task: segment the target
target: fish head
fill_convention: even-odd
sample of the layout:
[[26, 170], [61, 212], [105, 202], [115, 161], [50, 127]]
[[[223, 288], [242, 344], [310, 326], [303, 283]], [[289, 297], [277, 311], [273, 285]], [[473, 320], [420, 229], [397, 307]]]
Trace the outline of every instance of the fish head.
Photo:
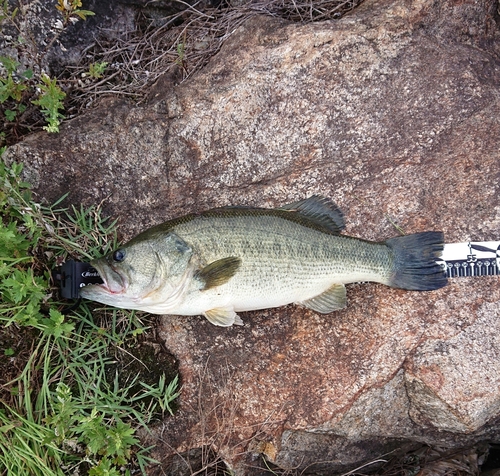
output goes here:
[[170, 302], [180, 295], [180, 290], [186, 288], [186, 282], [189, 278], [190, 261], [193, 253], [192, 248], [174, 233], [169, 233], [142, 234], [105, 256], [89, 263], [96, 269], [103, 280], [102, 284], [84, 286], [80, 291], [81, 297], [117, 307], [127, 309], [137, 309], [155, 313], [164, 313], [154, 310], [160, 308], [167, 312]]

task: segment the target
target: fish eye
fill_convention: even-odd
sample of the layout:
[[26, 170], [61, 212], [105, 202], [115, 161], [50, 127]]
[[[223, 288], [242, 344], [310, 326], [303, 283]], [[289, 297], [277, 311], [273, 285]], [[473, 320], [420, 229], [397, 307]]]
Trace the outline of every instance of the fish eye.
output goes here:
[[121, 249], [117, 249], [113, 254], [112, 257], [115, 262], [122, 262], [125, 258], [126, 253], [125, 250]]

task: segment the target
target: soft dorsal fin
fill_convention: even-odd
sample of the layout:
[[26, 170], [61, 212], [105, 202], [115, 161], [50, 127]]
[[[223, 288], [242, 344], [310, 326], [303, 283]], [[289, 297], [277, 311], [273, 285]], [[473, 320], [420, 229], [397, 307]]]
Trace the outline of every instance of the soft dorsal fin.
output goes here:
[[278, 209], [297, 213], [319, 226], [323, 227], [334, 233], [340, 233], [345, 226], [344, 218], [342, 213], [338, 207], [329, 199], [318, 195], [315, 195], [303, 200], [287, 204]]
[[212, 262], [196, 273], [196, 277], [202, 281], [203, 285], [202, 290], [206, 290], [226, 283], [238, 270], [241, 264], [241, 259], [237, 257], [226, 257]]

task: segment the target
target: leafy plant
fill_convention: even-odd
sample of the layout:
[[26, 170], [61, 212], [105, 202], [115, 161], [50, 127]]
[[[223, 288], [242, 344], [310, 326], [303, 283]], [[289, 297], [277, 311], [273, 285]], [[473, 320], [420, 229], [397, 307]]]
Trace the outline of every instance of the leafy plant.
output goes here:
[[[24, 368], [0, 388], [0, 472], [20, 476], [73, 474], [83, 463], [88, 474], [98, 476], [123, 474], [122, 468], [139, 468], [145, 475], [145, 468], [151, 461], [136, 435], [138, 427], [146, 427], [156, 414], [172, 411], [170, 404], [177, 396], [177, 378], [168, 384], [165, 375], [159, 376], [156, 384], [144, 384], [137, 376], [125, 385], [119, 382], [117, 373], [113, 374], [114, 352], [129, 342], [133, 343], [146, 329], [135, 312], [101, 309], [94, 310], [85, 304], [71, 314], [64, 315], [51, 287], [49, 270], [57, 263], [70, 257], [87, 259], [117, 246], [116, 226], [102, 217], [99, 207], [66, 209], [60, 207], [61, 200], [49, 208], [33, 201], [29, 185], [21, 180], [22, 166], [14, 164], [10, 167], [0, 161], [0, 333], [8, 329], [30, 331], [32, 339]], [[6, 357], [18, 352], [10, 343], [3, 353]]]
[[[10, 9], [8, 0], [2, 0], [0, 4], [0, 30], [6, 23], [18, 33], [17, 40], [10, 40], [9, 47], [15, 51], [12, 56], [0, 56], [0, 106], [6, 121], [15, 127], [21, 115], [32, 105], [38, 106], [48, 123], [43, 127], [47, 132], [53, 133], [58, 132], [61, 121], [64, 117], [60, 111], [64, 109], [64, 101], [66, 94], [59, 85], [57, 79], [44, 73], [43, 61], [48, 52], [67, 26], [79, 20], [86, 20], [88, 16], [95, 15], [92, 11], [82, 9], [82, 2], [78, 0], [58, 0], [56, 8], [61, 14], [62, 18], [59, 22], [57, 30], [44, 48], [38, 47], [30, 35], [25, 35], [21, 24], [26, 7]], [[26, 69], [20, 70], [21, 62], [30, 65]], [[0, 139], [5, 140], [5, 132]]]
[[79, 7], [82, 7], [82, 3], [81, 0], [58, 0], [56, 7], [62, 14], [64, 19], [64, 23], [67, 24], [70, 20], [76, 16], [83, 20], [86, 20], [87, 16], [91, 16], [95, 14], [93, 11], [83, 10]]
[[20, 73], [19, 69], [20, 63], [6, 56], [0, 56], [0, 63], [6, 71], [6, 76], [0, 76], [0, 105], [11, 99], [14, 101], [12, 109], [4, 109], [4, 115], [7, 121], [12, 122], [15, 120], [17, 115], [25, 111], [26, 107], [21, 101], [24, 93], [28, 89], [27, 81], [33, 77], [33, 72], [30, 68]]
[[32, 71], [28, 70], [21, 74], [16, 80], [13, 75], [16, 73], [20, 63], [6, 56], [0, 56], [0, 62], [6, 71], [6, 77], [0, 77], [0, 102], [2, 103], [11, 98], [17, 101], [21, 100], [23, 91], [28, 87], [23, 83], [23, 79], [30, 79], [32, 76]]
[[107, 62], [96, 62], [90, 64], [89, 69], [88, 75], [92, 78], [97, 79], [101, 78], [105, 71], [108, 64]]
[[186, 74], [187, 74], [186, 51], [187, 34], [185, 31], [183, 35], [182, 34], [182, 39], [179, 39], [179, 40], [176, 47], [177, 58], [175, 60], [175, 64], [183, 69]]
[[42, 112], [45, 116], [48, 122], [48, 125], [43, 127], [47, 132], [59, 132], [60, 119], [65, 117], [58, 111], [64, 108], [63, 100], [66, 95], [56, 83], [56, 78], [52, 79], [46, 75], [41, 76], [42, 83], [37, 85], [41, 92], [39, 99], [31, 101], [34, 104], [40, 106]]

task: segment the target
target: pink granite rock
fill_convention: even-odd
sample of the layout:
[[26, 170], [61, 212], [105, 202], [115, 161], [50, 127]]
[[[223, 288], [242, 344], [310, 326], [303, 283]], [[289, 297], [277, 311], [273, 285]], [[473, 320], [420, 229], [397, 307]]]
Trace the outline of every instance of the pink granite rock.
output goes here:
[[[378, 241], [398, 234], [395, 223], [407, 233], [435, 229], [444, 231], [447, 242], [500, 239], [500, 74], [498, 18], [494, 1], [368, 0], [340, 21], [301, 25], [258, 16], [241, 27], [203, 70], [178, 87], [166, 80], [156, 85], [146, 107], [112, 102], [66, 125], [59, 136], [36, 135], [9, 149], [8, 160], [23, 160], [41, 196], [52, 200], [70, 188], [72, 200], [93, 204], [108, 196], [107, 211], [121, 220], [123, 235], [128, 238], [144, 227], [181, 214], [227, 204], [276, 206], [317, 193], [333, 198], [346, 214], [347, 234]], [[195, 448], [209, 448], [239, 475], [257, 474], [264, 458], [284, 469], [334, 472], [349, 470], [398, 447], [402, 452], [420, 442], [456, 447], [500, 436], [500, 282], [498, 277], [454, 279], [447, 288], [428, 293], [407, 292], [373, 284], [349, 285], [347, 308], [328, 316], [293, 306], [242, 314], [246, 326], [220, 329], [197, 317], [165, 317], [160, 332], [168, 349], [179, 359], [183, 387], [179, 412], [148, 438], [156, 446], [155, 457], [166, 464], [174, 455]]]

